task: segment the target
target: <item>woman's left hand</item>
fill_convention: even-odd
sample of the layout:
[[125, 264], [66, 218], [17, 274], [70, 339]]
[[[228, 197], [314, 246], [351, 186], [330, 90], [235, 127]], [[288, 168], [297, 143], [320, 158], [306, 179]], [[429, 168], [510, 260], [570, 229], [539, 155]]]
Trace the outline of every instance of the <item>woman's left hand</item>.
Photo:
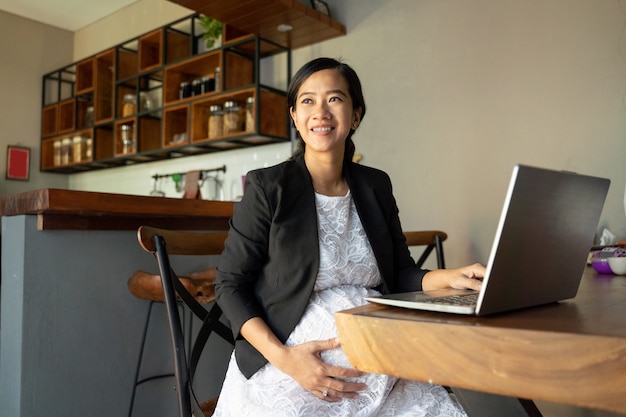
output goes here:
[[482, 278], [484, 277], [486, 269], [483, 265], [477, 263], [463, 267], [454, 269], [443, 269], [430, 271], [423, 277], [422, 286], [425, 291], [449, 288], [462, 289], [480, 290], [482, 283]]

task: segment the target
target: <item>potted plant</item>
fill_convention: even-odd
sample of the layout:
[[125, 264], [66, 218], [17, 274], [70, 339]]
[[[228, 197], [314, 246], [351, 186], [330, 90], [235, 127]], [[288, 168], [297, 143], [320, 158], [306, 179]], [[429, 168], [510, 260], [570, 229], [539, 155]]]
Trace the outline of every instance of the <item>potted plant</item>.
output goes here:
[[206, 49], [209, 50], [215, 47], [222, 35], [222, 23], [215, 19], [201, 14], [198, 18], [198, 22], [202, 28], [205, 32], [202, 34], [201, 39], [205, 41]]

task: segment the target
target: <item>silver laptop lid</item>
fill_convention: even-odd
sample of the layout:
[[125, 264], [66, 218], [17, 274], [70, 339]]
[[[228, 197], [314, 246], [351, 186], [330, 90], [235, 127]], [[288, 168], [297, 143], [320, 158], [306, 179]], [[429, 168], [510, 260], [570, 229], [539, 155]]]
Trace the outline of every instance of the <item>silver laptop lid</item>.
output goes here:
[[476, 314], [482, 315], [548, 303], [575, 297], [590, 248], [592, 244], [610, 183], [607, 179], [520, 165], [515, 165], [488, 263], [486, 276], [478, 301]]

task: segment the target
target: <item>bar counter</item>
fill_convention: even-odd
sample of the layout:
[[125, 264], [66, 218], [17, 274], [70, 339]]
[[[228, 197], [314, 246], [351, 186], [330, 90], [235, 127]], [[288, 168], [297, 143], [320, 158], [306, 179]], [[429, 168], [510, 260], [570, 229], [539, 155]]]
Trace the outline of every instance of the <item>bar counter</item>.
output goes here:
[[[137, 227], [144, 224], [165, 228], [192, 230], [226, 230], [233, 208], [233, 202], [179, 199], [51, 189], [43, 189], [0, 198], [2, 229], [2, 271], [0, 313], [0, 416], [127, 416], [148, 302], [132, 297], [126, 283], [135, 270], [158, 273], [155, 257], [139, 248], [136, 236]], [[142, 370], [142, 377], [172, 371], [171, 350], [163, 305], [157, 304], [153, 309]], [[141, 385], [138, 390], [133, 415], [176, 415], [176, 397], [171, 379], [166, 378]], [[215, 340], [211, 358], [199, 372], [199, 386], [207, 388], [198, 395], [209, 398], [218, 394], [231, 350], [228, 344]], [[184, 274], [216, 265], [216, 257], [173, 257], [172, 266]]]
[[0, 216], [36, 215], [38, 220], [38, 230], [135, 230], [141, 225], [190, 230], [228, 230], [228, 220], [232, 215], [233, 202], [168, 198], [54, 189], [42, 189], [0, 198]]

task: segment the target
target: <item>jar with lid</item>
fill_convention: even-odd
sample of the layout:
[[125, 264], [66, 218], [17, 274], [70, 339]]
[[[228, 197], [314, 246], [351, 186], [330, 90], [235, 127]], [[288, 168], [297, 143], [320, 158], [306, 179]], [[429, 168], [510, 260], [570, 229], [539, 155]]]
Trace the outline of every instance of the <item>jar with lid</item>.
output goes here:
[[255, 130], [255, 100], [253, 96], [247, 98], [246, 104], [245, 121], [245, 132], [251, 132]]
[[121, 133], [122, 153], [125, 154], [132, 153], [134, 144], [134, 137], [133, 126], [130, 124], [122, 124], [121, 127]]
[[85, 141], [84, 149], [85, 153], [85, 159], [88, 161], [92, 160], [93, 152], [93, 142], [92, 138], [86, 138]]
[[180, 83], [179, 90], [179, 97], [180, 99], [184, 99], [192, 96], [192, 86], [189, 82], [185, 81], [184, 81]]
[[213, 138], [218, 137], [223, 135], [223, 112], [221, 106], [217, 105], [211, 105], [209, 109], [208, 126], [208, 138]]
[[235, 133], [241, 131], [242, 121], [240, 112], [241, 110], [237, 102], [233, 101], [226, 101], [224, 104], [224, 114], [223, 131], [224, 135]]
[[195, 78], [192, 82], [192, 95], [194, 96], [201, 95], [202, 93], [202, 82], [200, 78], [196, 79]]
[[78, 162], [82, 161], [83, 137], [79, 135], [78, 136], [74, 136], [72, 143], [72, 154], [73, 154], [72, 158], [73, 162]]
[[62, 140], [55, 140], [53, 144], [53, 152], [54, 150], [53, 157], [53, 166], [57, 166], [61, 165], [62, 161]]
[[122, 109], [122, 117], [126, 117], [134, 115], [136, 112], [136, 107], [137, 103], [136, 96], [133, 94], [125, 94], [123, 98]]
[[73, 140], [68, 137], [67, 138], [63, 138], [61, 144], [61, 165], [66, 165], [71, 163], [72, 161], [72, 141]]
[[206, 93], [211, 92], [215, 90], [215, 79], [207, 75], [201, 78], [202, 88], [202, 93]]
[[86, 107], [85, 114], [85, 126], [88, 127], [93, 127], [94, 123], [94, 106], [90, 105]]

